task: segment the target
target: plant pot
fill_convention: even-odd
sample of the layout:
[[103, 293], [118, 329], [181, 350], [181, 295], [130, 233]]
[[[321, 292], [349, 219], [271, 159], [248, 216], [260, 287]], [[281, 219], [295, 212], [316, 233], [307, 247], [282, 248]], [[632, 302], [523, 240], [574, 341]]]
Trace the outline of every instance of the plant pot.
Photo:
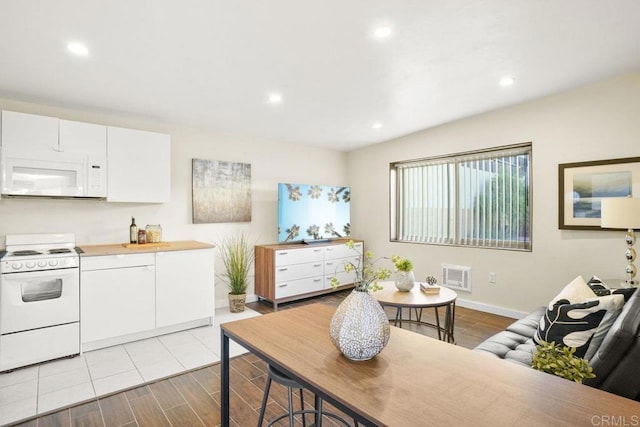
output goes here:
[[412, 290], [415, 284], [415, 279], [413, 270], [408, 272], [398, 272], [398, 276], [395, 281], [395, 285], [398, 290], [402, 292], [408, 292]]
[[228, 294], [229, 304], [229, 308], [231, 313], [243, 312], [245, 308], [246, 294], [238, 294], [240, 295], [232, 294]]
[[356, 361], [369, 360], [379, 353], [387, 345], [390, 335], [390, 328], [387, 316], [378, 301], [366, 291], [353, 290], [338, 307], [330, 323], [330, 337], [332, 342], [342, 353], [347, 358]]

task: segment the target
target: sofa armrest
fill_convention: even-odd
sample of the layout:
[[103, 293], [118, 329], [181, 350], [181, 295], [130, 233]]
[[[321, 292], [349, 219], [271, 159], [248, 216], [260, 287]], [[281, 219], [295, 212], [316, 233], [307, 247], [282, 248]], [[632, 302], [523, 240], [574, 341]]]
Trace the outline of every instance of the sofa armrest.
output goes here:
[[596, 377], [592, 379], [585, 380], [584, 383], [620, 395], [634, 399], [640, 394], [640, 375], [636, 372], [640, 363], [640, 343], [638, 339], [640, 332], [640, 292], [635, 292], [624, 306], [622, 311], [608, 332], [599, 348], [589, 362], [593, 369]]

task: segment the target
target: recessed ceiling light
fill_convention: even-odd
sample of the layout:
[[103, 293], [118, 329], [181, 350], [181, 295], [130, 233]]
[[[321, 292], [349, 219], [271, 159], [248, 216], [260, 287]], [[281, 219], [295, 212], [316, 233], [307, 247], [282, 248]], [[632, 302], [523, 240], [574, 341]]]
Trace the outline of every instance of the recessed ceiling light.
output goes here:
[[269, 103], [274, 104], [278, 104], [282, 102], [282, 95], [278, 93], [271, 93], [270, 95], [269, 93], [268, 99]]
[[378, 122], [377, 122], [372, 125], [372, 129], [379, 129], [383, 126], [382, 123]]
[[499, 84], [502, 87], [507, 87], [513, 85], [515, 82], [515, 80], [513, 76], [505, 76], [500, 79]]
[[375, 37], [380, 38], [384, 38], [388, 37], [391, 33], [391, 28], [387, 26], [383, 26], [376, 29], [374, 32]]
[[88, 54], [88, 50], [87, 46], [81, 43], [76, 42], [72, 42], [67, 45], [67, 49], [69, 52], [79, 56], [87, 56]]

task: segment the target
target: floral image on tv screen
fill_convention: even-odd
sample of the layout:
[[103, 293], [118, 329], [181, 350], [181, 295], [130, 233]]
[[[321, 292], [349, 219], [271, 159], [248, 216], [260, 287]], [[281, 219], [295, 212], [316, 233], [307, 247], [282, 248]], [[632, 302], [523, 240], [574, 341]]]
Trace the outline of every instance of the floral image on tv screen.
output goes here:
[[304, 241], [331, 239], [350, 236], [350, 188], [342, 186], [326, 186], [302, 184], [279, 183], [278, 188], [278, 242]]

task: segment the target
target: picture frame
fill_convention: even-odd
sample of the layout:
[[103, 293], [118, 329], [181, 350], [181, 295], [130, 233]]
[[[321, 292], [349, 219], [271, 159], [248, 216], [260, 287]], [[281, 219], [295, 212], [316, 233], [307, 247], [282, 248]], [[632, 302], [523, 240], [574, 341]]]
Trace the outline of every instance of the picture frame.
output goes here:
[[580, 230], [603, 230], [600, 226], [600, 207], [602, 199], [608, 197], [640, 197], [640, 157], [614, 159], [560, 164], [558, 165], [559, 229]]
[[192, 224], [217, 223], [251, 222], [252, 207], [251, 202], [251, 164], [246, 163], [200, 159], [192, 159]]

